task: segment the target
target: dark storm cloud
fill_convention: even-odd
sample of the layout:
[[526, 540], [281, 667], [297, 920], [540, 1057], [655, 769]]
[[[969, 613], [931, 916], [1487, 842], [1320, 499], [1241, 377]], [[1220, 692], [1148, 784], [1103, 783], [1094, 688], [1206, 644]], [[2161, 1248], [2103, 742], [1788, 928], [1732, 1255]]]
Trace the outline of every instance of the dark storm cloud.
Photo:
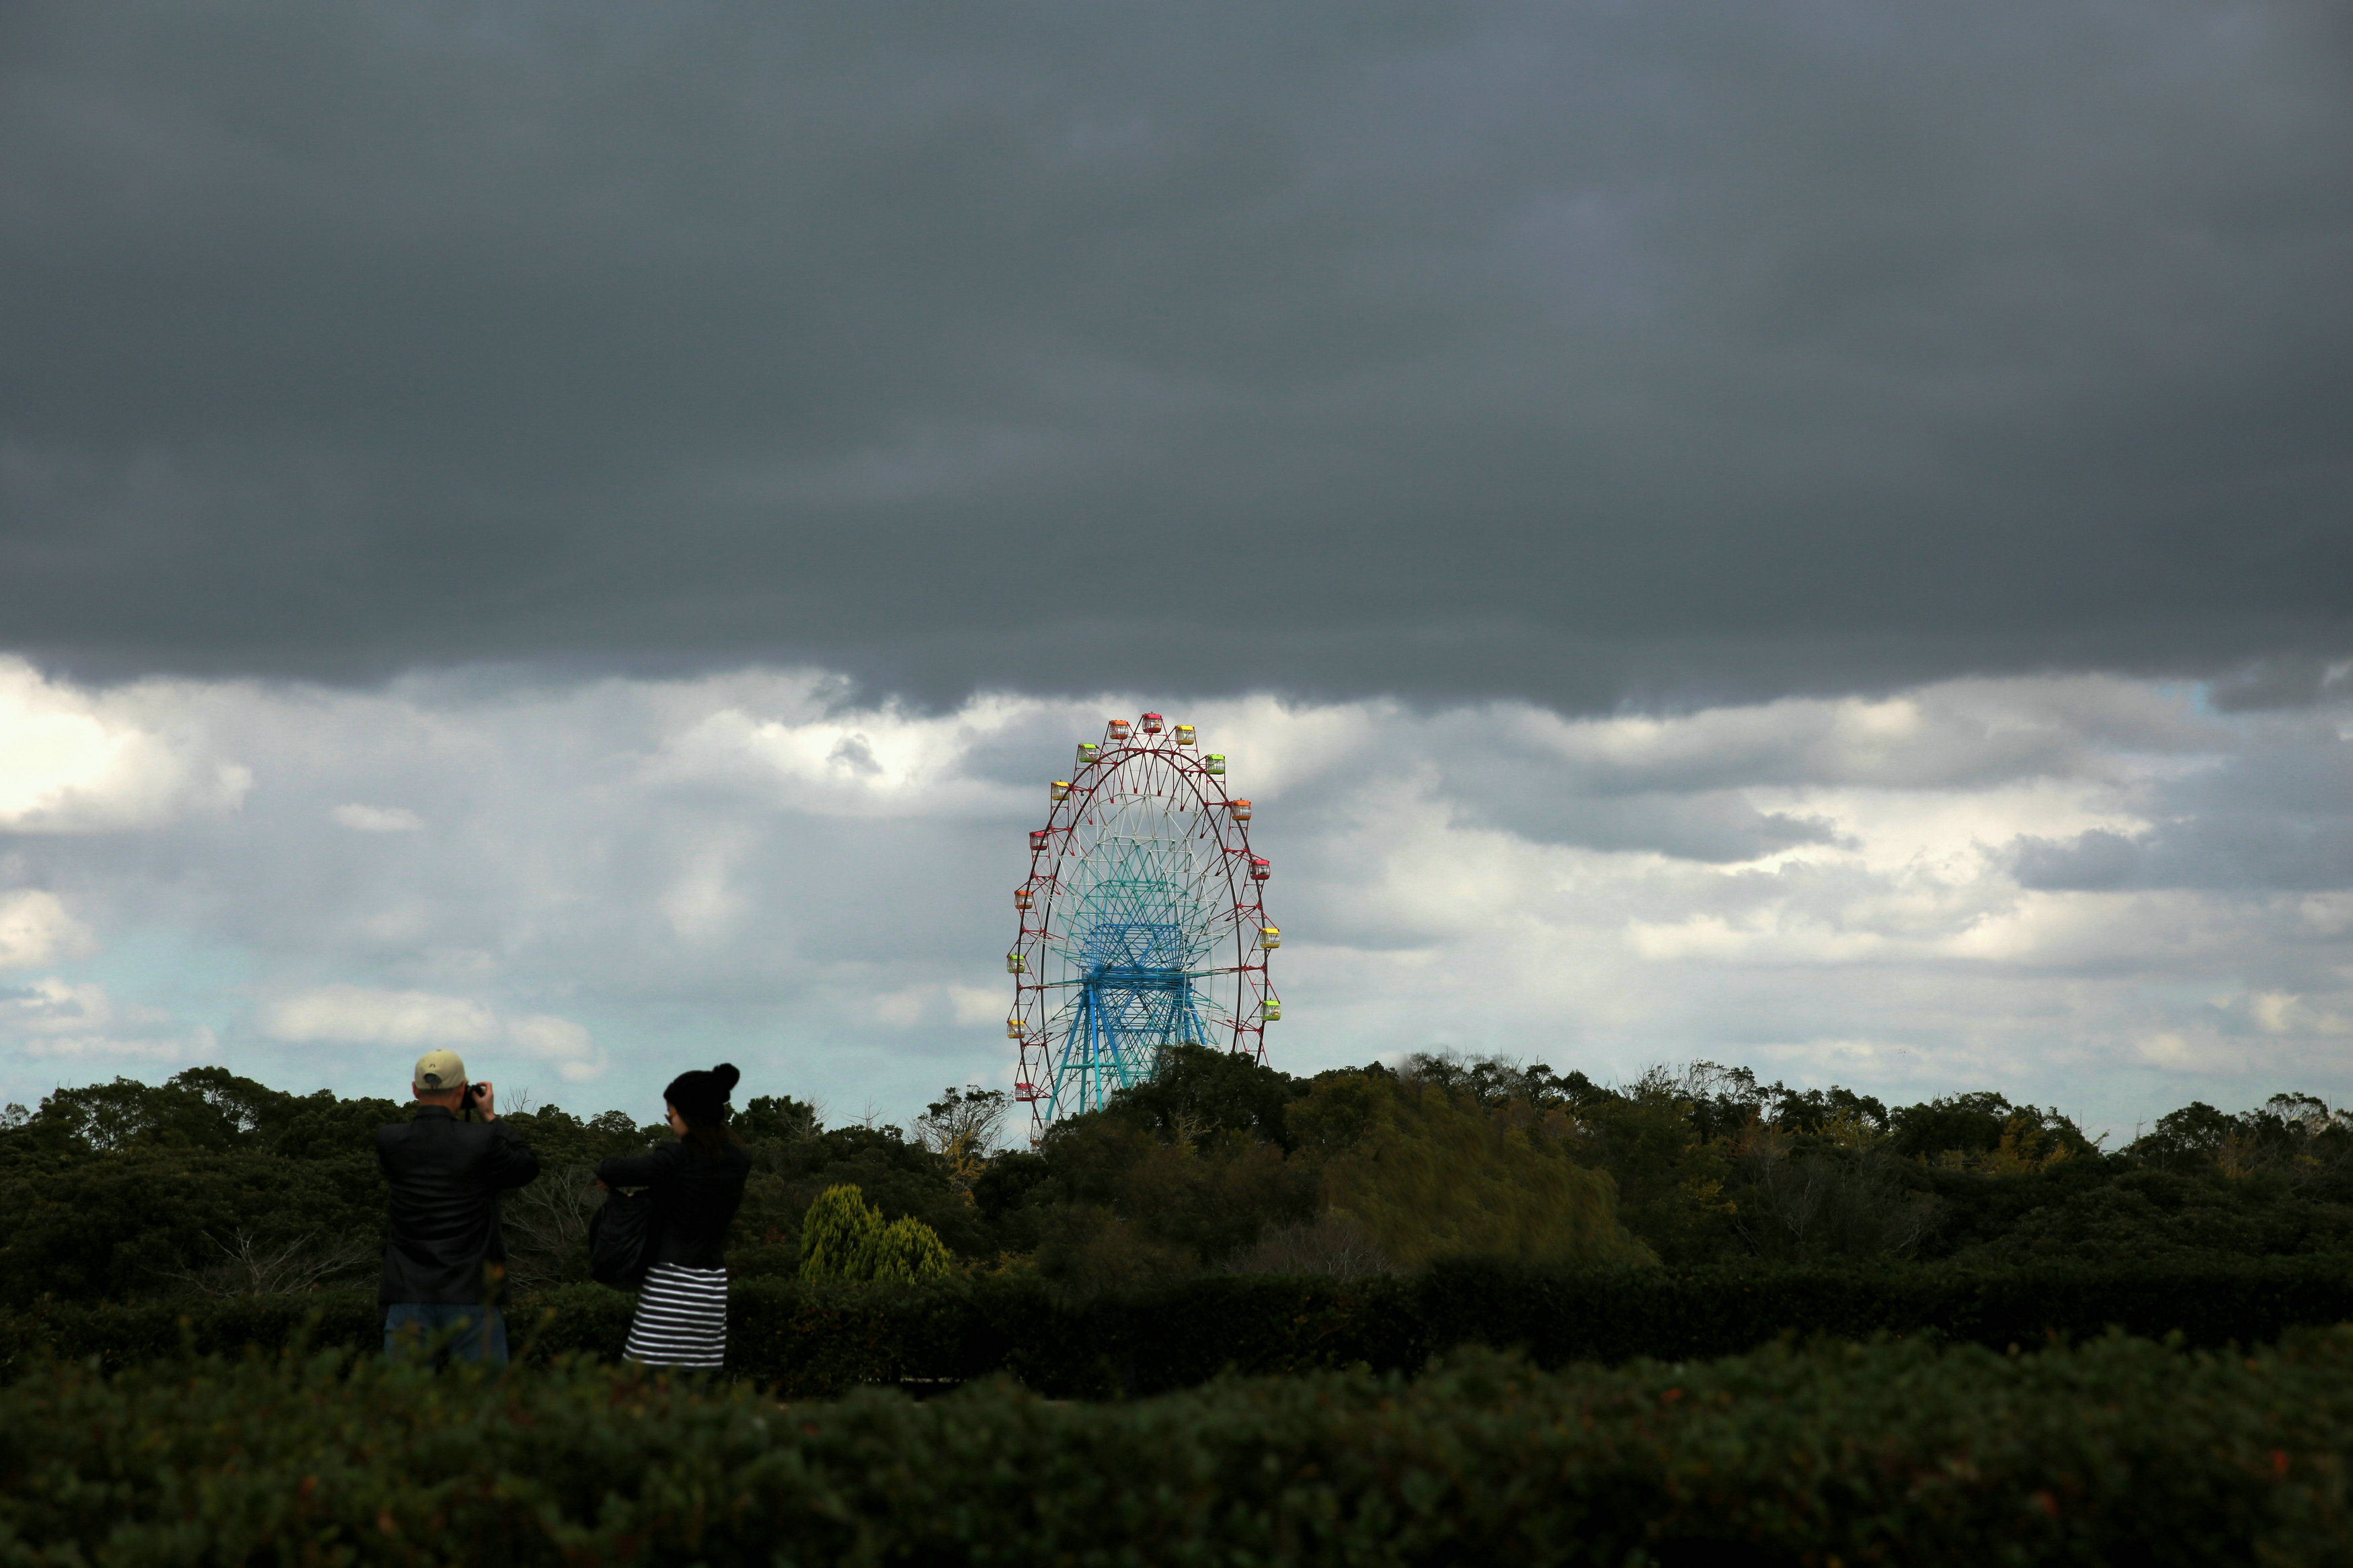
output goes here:
[[676, 667], [802, 658], [932, 701], [976, 687], [1521, 695], [1560, 706], [1887, 685], [1959, 671], [2093, 666], [2216, 672], [2251, 662], [2250, 702], [2353, 641], [2353, 76], [2340, 13], [2306, 4], [1635, 5], [765, 7], [410, 4], [206, 6], [17, 3], [0, 46], [0, 640], [97, 672], [151, 667], [364, 677], [409, 664], [505, 659]]

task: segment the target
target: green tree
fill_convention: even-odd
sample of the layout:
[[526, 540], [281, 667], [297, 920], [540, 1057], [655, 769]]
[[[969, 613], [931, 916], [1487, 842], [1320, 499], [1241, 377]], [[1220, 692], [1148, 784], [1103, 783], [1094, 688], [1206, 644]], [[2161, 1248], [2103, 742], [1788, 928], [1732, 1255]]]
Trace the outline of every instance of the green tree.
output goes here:
[[817, 1136], [818, 1130], [815, 1107], [788, 1096], [761, 1096], [753, 1098], [731, 1118], [731, 1128], [746, 1142], [774, 1142], [787, 1143]]
[[1306, 1090], [1304, 1082], [1270, 1068], [1248, 1055], [1182, 1042], [1161, 1049], [1155, 1076], [1145, 1082], [1118, 1090], [1113, 1098], [1112, 1110], [1122, 1119], [1140, 1126], [1165, 1142], [1194, 1142], [1208, 1132], [1241, 1133], [1253, 1141], [1290, 1147], [1284, 1121], [1284, 1108]]
[[996, 1150], [1003, 1122], [1012, 1105], [1006, 1092], [969, 1085], [961, 1090], [952, 1085], [944, 1089], [943, 1100], [930, 1103], [914, 1125], [916, 1143], [942, 1162], [952, 1185], [968, 1195]]
[[1517, 1101], [1492, 1107], [1441, 1083], [1370, 1072], [1324, 1075], [1289, 1115], [1303, 1142], [1323, 1160], [1326, 1202], [1361, 1220], [1388, 1258], [1409, 1268], [1444, 1256], [1475, 1255], [1575, 1265], [1656, 1263], [1655, 1255], [1618, 1221], [1614, 1184], [1607, 1173], [1574, 1163], [1573, 1122], [1565, 1111]]
[[951, 1255], [932, 1228], [912, 1215], [903, 1215], [881, 1226], [871, 1242], [871, 1280], [880, 1283], [912, 1283], [945, 1277], [951, 1272]]
[[910, 1283], [948, 1275], [951, 1257], [934, 1231], [910, 1215], [890, 1221], [866, 1202], [857, 1186], [845, 1184], [827, 1188], [811, 1205], [801, 1226], [799, 1277], [804, 1279]]

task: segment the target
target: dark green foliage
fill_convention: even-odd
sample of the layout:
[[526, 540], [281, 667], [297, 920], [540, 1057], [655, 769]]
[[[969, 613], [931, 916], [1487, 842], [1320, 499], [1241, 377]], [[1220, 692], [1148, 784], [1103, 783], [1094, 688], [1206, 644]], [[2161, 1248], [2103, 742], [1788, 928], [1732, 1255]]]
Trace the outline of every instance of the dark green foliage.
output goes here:
[[1574, 1121], [1565, 1110], [1519, 1100], [1491, 1104], [1428, 1079], [1366, 1072], [1324, 1074], [1291, 1113], [1303, 1146], [1319, 1154], [1324, 1196], [1335, 1211], [1360, 1221], [1378, 1250], [1396, 1264], [1413, 1268], [1443, 1257], [1479, 1256], [1564, 1266], [1656, 1263], [1655, 1254], [1626, 1233], [1617, 1219], [1615, 1184], [1608, 1175], [1578, 1162]]
[[511, 1352], [521, 1362], [575, 1355], [607, 1361], [617, 1361], [625, 1345], [637, 1296], [588, 1280], [562, 1285], [517, 1300], [507, 1313]]
[[993, 1158], [973, 1185], [972, 1196], [984, 1223], [1000, 1230], [1013, 1214], [1025, 1205], [1030, 1193], [1048, 1180], [1052, 1173], [1049, 1162], [1042, 1156], [1028, 1151], [1010, 1151]]
[[967, 1258], [986, 1257], [999, 1249], [971, 1203], [952, 1183], [949, 1165], [938, 1156], [902, 1137], [899, 1129], [851, 1126], [797, 1139], [747, 1142], [754, 1163], [731, 1240], [731, 1262], [735, 1249], [776, 1248], [797, 1268], [797, 1234], [803, 1215], [822, 1191], [839, 1185], [854, 1185], [887, 1221], [911, 1216], [927, 1226], [954, 1254]]
[[1248, 1253], [1270, 1226], [1305, 1225], [1317, 1210], [1320, 1175], [1310, 1164], [1286, 1156], [1294, 1142], [1284, 1115], [1308, 1087], [1249, 1058], [1192, 1044], [1166, 1048], [1154, 1080], [1119, 1091], [1103, 1111], [1066, 1119], [1050, 1129], [1037, 1151], [999, 1154], [971, 1184], [975, 1210], [1006, 1252], [1034, 1254], [1039, 1271], [1065, 1289], [1083, 1293], [1126, 1290], [1183, 1279]]
[[154, 1364], [188, 1353], [234, 1354], [249, 1349], [272, 1353], [295, 1348], [363, 1351], [382, 1346], [383, 1315], [372, 1289], [249, 1298], [222, 1301], [106, 1303], [45, 1302], [0, 1318], [0, 1366], [12, 1380], [54, 1360], [93, 1361], [108, 1371]]
[[1056, 1405], [1001, 1384], [923, 1403], [882, 1394], [781, 1407], [754, 1394], [579, 1365], [501, 1378], [315, 1358], [205, 1364], [110, 1380], [62, 1366], [0, 1391], [0, 1559], [24, 1563], [405, 1562], [514, 1564], [656, 1562], [1655, 1564], [1745, 1563], [2337, 1564], [2353, 1541], [2344, 1455], [2353, 1434], [2353, 1335], [2340, 1330], [2251, 1355], [2207, 1356], [2125, 1339], [2028, 1357], [1905, 1342], [1774, 1350], [1711, 1363], [1545, 1372], [1493, 1352], [1461, 1355], [1414, 1382], [1365, 1372], [1220, 1384], [1160, 1400]]
[[10, 1218], [0, 1229], [0, 1303], [20, 1304], [45, 1294], [72, 1300], [121, 1299], [183, 1290], [188, 1276], [222, 1264], [245, 1242], [269, 1249], [343, 1247], [346, 1270], [374, 1264], [385, 1225], [385, 1193], [373, 1152], [300, 1161], [270, 1153], [216, 1152], [167, 1144], [110, 1153], [26, 1158], [0, 1166], [0, 1211]]
[[[1344, 1280], [1457, 1251], [1498, 1248], [1417, 1199], [1396, 1214], [1387, 1169], [1413, 1150], [1372, 1148], [1381, 1106], [1436, 1092], [1493, 1123], [1497, 1158], [1422, 1187], [1492, 1196], [1472, 1205], [1499, 1215], [1561, 1173], [1525, 1161], [1517, 1141], [1614, 1183], [1615, 1221], [1673, 1268], [1735, 1263], [2222, 1262], [2234, 1258], [2353, 1254], [2353, 1121], [2306, 1095], [2284, 1095], [2240, 1114], [2192, 1104], [2114, 1153], [2093, 1148], [2065, 1118], [1987, 1090], [1894, 1109], [1841, 1089], [1796, 1090], [1705, 1062], [1614, 1089], [1541, 1065], [1437, 1057], [1299, 1080], [1215, 1050], [1177, 1049], [1159, 1079], [1056, 1127], [1040, 1146], [986, 1158], [940, 1134], [952, 1112], [994, 1109], [988, 1090], [953, 1093], [913, 1140], [890, 1126], [819, 1130], [810, 1107], [784, 1095], [754, 1096], [734, 1121], [754, 1170], [728, 1256], [739, 1280], [792, 1275], [803, 1213], [827, 1185], [855, 1184], [888, 1220], [919, 1220], [968, 1267], [1032, 1267], [1067, 1295], [1135, 1292], [1226, 1268], [1321, 1270]], [[375, 1128], [412, 1113], [407, 1102], [289, 1094], [210, 1066], [152, 1087], [124, 1079], [58, 1091], [36, 1112], [0, 1115], [0, 1303], [163, 1300], [365, 1285], [380, 1247], [385, 1200], [372, 1152]], [[527, 1293], [583, 1278], [594, 1162], [669, 1135], [613, 1110], [583, 1117], [549, 1106], [510, 1120], [541, 1154], [544, 1175], [504, 1204], [516, 1282]]]
[[[1464, 1344], [1522, 1350], [1544, 1366], [1635, 1359], [1689, 1360], [1741, 1352], [1785, 1337], [1922, 1336], [2002, 1349], [2086, 1341], [2112, 1328], [2210, 1347], [2274, 1341], [2289, 1327], [2353, 1321], [2353, 1261], [2316, 1258], [2099, 1269], [2067, 1264], [2007, 1268], [1546, 1269], [1469, 1261], [1345, 1284], [1316, 1277], [1210, 1276], [1134, 1294], [1077, 1297], [1034, 1275], [957, 1277], [922, 1286], [868, 1286], [776, 1279], [735, 1281], [730, 1289], [730, 1373], [793, 1397], [832, 1396], [862, 1383], [955, 1384], [1007, 1373], [1039, 1393], [1079, 1398], [1148, 1394], [1194, 1385], [1226, 1372], [1262, 1374], [1363, 1366], [1408, 1373]], [[305, 1344], [368, 1349], [379, 1344], [381, 1316], [371, 1293], [322, 1291], [310, 1296], [119, 1306], [47, 1303], [0, 1318], [11, 1375], [50, 1354], [126, 1368], [170, 1357], [186, 1344], [202, 1351]], [[509, 1313], [510, 1341], [523, 1360], [576, 1352], [608, 1359], [619, 1354], [635, 1297], [584, 1282], [519, 1299]]]
[[1947, 1097], [1896, 1110], [1886, 1118], [1889, 1152], [1903, 1158], [1926, 1161], [1940, 1156], [1990, 1154], [2008, 1149], [2030, 1159], [2087, 1155], [2094, 1149], [2072, 1121], [2057, 1112], [2030, 1105], [2014, 1106], [2003, 1096], [1989, 1090]]
[[[214, 1295], [301, 1293], [315, 1286], [358, 1285], [373, 1278], [381, 1254], [387, 1197], [375, 1160], [375, 1128], [413, 1115], [413, 1102], [285, 1093], [208, 1066], [152, 1086], [127, 1079], [58, 1091], [34, 1115], [14, 1110], [0, 1124], [0, 1307], [57, 1301], [190, 1300]], [[760, 1172], [733, 1241], [739, 1274], [788, 1271], [795, 1266], [794, 1234], [809, 1198], [838, 1180], [860, 1184], [890, 1219], [913, 1215], [966, 1257], [989, 1256], [999, 1247], [939, 1159], [889, 1128], [817, 1131], [809, 1107], [786, 1097], [758, 1096], [740, 1118]], [[586, 1278], [586, 1222], [596, 1198], [590, 1172], [600, 1159], [637, 1152], [670, 1133], [610, 1110], [581, 1117], [550, 1105], [505, 1117], [540, 1156], [543, 1176], [502, 1203], [517, 1284], [527, 1291]]]
[[[583, 1119], [551, 1105], [532, 1111], [501, 1115], [535, 1152], [543, 1169], [563, 1166], [594, 1166], [604, 1159], [635, 1154], [672, 1135], [668, 1126], [639, 1127], [622, 1111], [608, 1110]], [[363, 1141], [363, 1146], [372, 1148], [372, 1142]]]
[[2070, 1259], [2110, 1264], [2230, 1255], [2255, 1257], [2353, 1252], [2353, 1207], [2300, 1201], [2285, 1179], [2268, 1172], [2232, 1181], [2202, 1180], [2170, 1171], [2143, 1167], [2126, 1170], [2104, 1182], [2079, 1181], [2059, 1200], [2026, 1211], [1995, 1237], [1962, 1255], [1989, 1260]]
[[1194, 1044], [1179, 1044], [1162, 1050], [1156, 1076], [1151, 1081], [1118, 1091], [1113, 1098], [1114, 1113], [1165, 1140], [1193, 1141], [1210, 1132], [1241, 1133], [1252, 1141], [1291, 1147], [1284, 1125], [1284, 1108], [1307, 1091], [1307, 1083], [1274, 1070], [1250, 1058]]
[[2003, 1349], [2090, 1339], [2112, 1328], [2210, 1347], [2274, 1340], [2288, 1327], [2353, 1320], [2353, 1267], [2343, 1260], [2271, 1261], [2100, 1271], [2073, 1266], [2013, 1269], [1552, 1270], [1468, 1262], [1345, 1285], [1316, 1279], [1216, 1275], [1136, 1295], [1073, 1299], [1038, 1280], [1002, 1276], [902, 1290], [816, 1291], [771, 1284], [736, 1289], [730, 1367], [795, 1395], [837, 1394], [854, 1382], [975, 1378], [1006, 1371], [1043, 1394], [1082, 1397], [1184, 1388], [1227, 1371], [1260, 1374], [1358, 1365], [1409, 1373], [1450, 1348], [1471, 1344], [1524, 1350], [1546, 1366], [1579, 1361], [1684, 1360], [1742, 1352], [1785, 1336], [1924, 1335]]
[[730, 1127], [745, 1142], [789, 1142], [816, 1136], [819, 1127], [814, 1107], [787, 1096], [761, 1096], [753, 1098], [731, 1117]]
[[38, 1113], [0, 1137], [0, 1161], [95, 1153], [121, 1154], [167, 1150], [267, 1152], [286, 1158], [309, 1159], [370, 1149], [374, 1128], [407, 1116], [409, 1105], [383, 1099], [341, 1100], [326, 1090], [296, 1097], [211, 1066], [186, 1069], [160, 1087], [119, 1078], [107, 1084], [59, 1089], [44, 1101]]
[[1104, 1112], [1071, 1119], [1050, 1130], [1036, 1156], [1010, 1155], [1006, 1177], [987, 1173], [974, 1185], [976, 1212], [987, 1213], [1008, 1250], [1032, 1252], [1046, 1277], [1080, 1292], [1129, 1289], [1187, 1276], [1244, 1252], [1269, 1225], [1306, 1222], [1316, 1209], [1320, 1176], [1311, 1165], [1286, 1159], [1279, 1144], [1258, 1140], [1250, 1130], [1184, 1122], [1187, 1136], [1162, 1138], [1143, 1117], [1131, 1118], [1119, 1101]]

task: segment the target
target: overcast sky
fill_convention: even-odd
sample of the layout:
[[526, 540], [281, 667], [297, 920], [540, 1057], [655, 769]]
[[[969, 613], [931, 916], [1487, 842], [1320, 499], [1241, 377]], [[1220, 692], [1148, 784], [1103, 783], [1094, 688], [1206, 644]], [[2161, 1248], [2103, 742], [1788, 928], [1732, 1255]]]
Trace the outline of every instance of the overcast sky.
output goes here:
[[1277, 1063], [1303, 1069], [1442, 1043], [1620, 1073], [1697, 1055], [1904, 1097], [1996, 1084], [2122, 1126], [2184, 1101], [2353, 1083], [2353, 12], [2319, 1], [1246, 5], [789, 6], [14, 0], [0, 35], [0, 1092], [217, 1060], [292, 1088], [395, 1084], [419, 1043], [455, 1042], [565, 1104], [638, 1107], [681, 1065], [732, 1054], [755, 1083], [901, 1121], [949, 1079], [1007, 1080], [1001, 956], [1043, 783], [1107, 714], [1155, 707], [1198, 722], [1255, 799], [1284, 940]]

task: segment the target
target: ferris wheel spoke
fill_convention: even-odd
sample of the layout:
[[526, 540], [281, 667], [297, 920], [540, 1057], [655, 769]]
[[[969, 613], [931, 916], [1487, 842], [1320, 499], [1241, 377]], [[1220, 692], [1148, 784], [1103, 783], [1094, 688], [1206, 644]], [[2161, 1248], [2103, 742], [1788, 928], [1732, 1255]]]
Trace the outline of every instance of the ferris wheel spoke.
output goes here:
[[1021, 1039], [1021, 1094], [1039, 1123], [1096, 1107], [1110, 1094], [1151, 1078], [1166, 1047], [1187, 1039], [1262, 1056], [1263, 1020], [1273, 1017], [1262, 956], [1250, 962], [1251, 928], [1265, 920], [1247, 863], [1249, 804], [1229, 800], [1221, 783], [1223, 761], [1198, 751], [1196, 733], [1149, 716], [1107, 726], [1103, 743], [1082, 745], [1071, 779], [1054, 786], [1048, 828], [1033, 837], [1032, 877], [1018, 906], [1042, 905], [1018, 940], [1041, 973], [1016, 969], [1016, 1029]]

